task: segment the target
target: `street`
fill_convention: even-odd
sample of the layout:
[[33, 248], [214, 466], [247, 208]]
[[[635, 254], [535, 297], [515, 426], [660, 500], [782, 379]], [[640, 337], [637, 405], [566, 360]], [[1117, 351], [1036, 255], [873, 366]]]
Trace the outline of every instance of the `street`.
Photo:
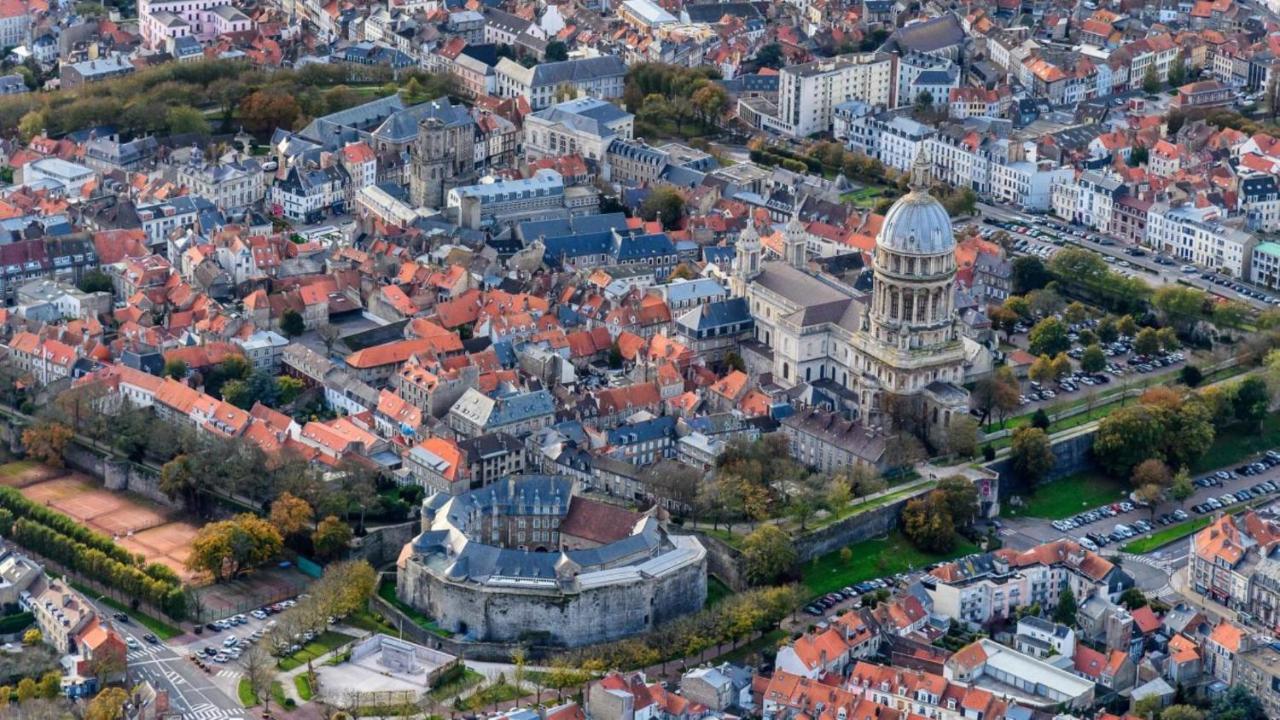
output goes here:
[[[178, 643], [195, 636], [184, 635], [174, 639], [172, 646], [164, 643], [152, 644], [143, 639], [148, 630], [133, 618], [127, 623], [113, 621], [113, 627], [127, 640], [132, 637], [138, 648], [128, 650], [127, 655], [130, 676], [134, 681], [148, 680], [158, 690], [168, 692], [172, 711], [181, 713], [183, 720], [246, 720], [250, 715], [233, 693], [229, 695], [214, 683], [214, 677], [197, 668], [184, 651], [188, 649]], [[111, 618], [116, 611], [92, 598], [91, 601], [102, 618]], [[219, 669], [217, 675], [236, 672], [229, 669]], [[235, 673], [237, 681], [240, 673]]]
[[[1182, 272], [1181, 267], [1186, 262], [1174, 257], [1174, 265], [1162, 265], [1155, 262], [1153, 250], [1145, 249], [1146, 256], [1130, 256], [1124, 251], [1135, 246], [1123, 241], [1113, 240], [1111, 245], [1103, 245], [1091, 240], [1099, 234], [1088, 230], [1088, 236], [1084, 238], [1073, 235], [1064, 236], [1069, 243], [1115, 259], [1119, 269], [1130, 268], [1138, 270], [1134, 275], [1157, 287], [1165, 284], [1180, 283], [1194, 287], [1227, 299], [1240, 301], [1258, 309], [1274, 307], [1273, 303], [1242, 295], [1226, 287], [1214, 283], [1201, 277], [1209, 270], [1197, 266], [1194, 273]], [[976, 206], [981, 217], [1026, 224], [1047, 219], [1062, 223], [1062, 221], [1049, 216], [1032, 216], [1006, 208], [980, 203]], [[1236, 284], [1245, 285], [1271, 299], [1278, 296], [1273, 292], [1240, 280], [1231, 280]], [[1059, 247], [1048, 243], [1041, 243], [1028, 235], [1006, 231], [1012, 236], [1054, 248]]]

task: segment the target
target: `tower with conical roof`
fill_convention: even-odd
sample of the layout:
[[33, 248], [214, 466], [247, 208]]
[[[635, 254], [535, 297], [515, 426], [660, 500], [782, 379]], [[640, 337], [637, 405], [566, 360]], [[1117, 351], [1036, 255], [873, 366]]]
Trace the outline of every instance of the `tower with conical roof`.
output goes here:
[[761, 243], [759, 235], [755, 228], [753, 220], [749, 218], [735, 245], [734, 269], [731, 284], [734, 295], [738, 297], [745, 297], [747, 293], [747, 287], [755, 277], [759, 275], [761, 267]]
[[784, 230], [784, 261], [798, 269], [804, 269], [807, 264], [807, 255], [808, 233], [804, 225], [799, 218], [798, 208], [792, 215]]

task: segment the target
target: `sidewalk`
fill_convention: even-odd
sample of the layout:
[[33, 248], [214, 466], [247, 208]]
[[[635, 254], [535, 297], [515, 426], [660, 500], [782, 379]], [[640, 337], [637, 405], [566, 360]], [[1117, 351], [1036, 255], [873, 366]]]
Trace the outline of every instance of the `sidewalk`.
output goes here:
[[1170, 577], [1170, 585], [1181, 597], [1185, 601], [1213, 616], [1226, 619], [1238, 623], [1237, 612], [1212, 600], [1207, 599], [1189, 586], [1189, 566], [1184, 566], [1173, 573]]

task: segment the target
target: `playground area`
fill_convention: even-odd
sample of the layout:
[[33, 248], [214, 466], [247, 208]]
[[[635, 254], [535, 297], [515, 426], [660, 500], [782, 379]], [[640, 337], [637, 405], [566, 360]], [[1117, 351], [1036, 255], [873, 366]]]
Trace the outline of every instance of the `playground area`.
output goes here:
[[87, 475], [71, 471], [39, 465], [31, 465], [0, 473], [4, 483], [18, 488], [22, 494], [31, 500], [58, 511], [107, 536], [129, 551], [143, 556], [148, 563], [155, 562], [168, 566], [186, 581], [193, 575], [184, 566], [198, 527], [180, 519], [177, 512], [135, 495], [107, 490]]

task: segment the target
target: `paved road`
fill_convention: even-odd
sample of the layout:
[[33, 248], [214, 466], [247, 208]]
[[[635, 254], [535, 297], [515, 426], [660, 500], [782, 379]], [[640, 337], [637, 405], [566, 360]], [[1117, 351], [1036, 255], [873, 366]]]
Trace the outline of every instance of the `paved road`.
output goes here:
[[[168, 692], [172, 709], [180, 713], [183, 720], [245, 720], [251, 716], [234, 695], [229, 695], [214, 682], [214, 678], [199, 669], [187, 657], [187, 648], [180, 645], [150, 644], [143, 639], [146, 628], [133, 621], [127, 623], [114, 623], [115, 629], [127, 639], [132, 637], [139, 647], [127, 653], [130, 676], [136, 680], [148, 679], [156, 689]], [[91, 599], [102, 617], [111, 617], [114, 610]]]
[[[1105, 256], [1111, 256], [1130, 265], [1129, 270], [1146, 270], [1134, 274], [1154, 285], [1172, 283], [1180, 281], [1227, 298], [1244, 302], [1255, 308], [1271, 308], [1273, 304], [1240, 295], [1234, 291], [1203, 279], [1200, 274], [1206, 271], [1198, 268], [1196, 273], [1184, 273], [1179, 270], [1185, 262], [1174, 258], [1176, 265], [1168, 266], [1157, 264], [1149, 249], [1144, 257], [1129, 256], [1125, 251], [1131, 244], [1116, 240], [1114, 245], [1105, 246], [1088, 239], [1067, 235], [1068, 243], [1091, 250]], [[1043, 216], [1030, 216], [1007, 208], [978, 203], [977, 208], [982, 216], [1025, 223], [1033, 219], [1044, 219]], [[1262, 292], [1269, 297], [1277, 297], [1276, 293], [1255, 285], [1234, 281], [1240, 284], [1244, 284]], [[1090, 230], [1090, 236], [1098, 234]]]

